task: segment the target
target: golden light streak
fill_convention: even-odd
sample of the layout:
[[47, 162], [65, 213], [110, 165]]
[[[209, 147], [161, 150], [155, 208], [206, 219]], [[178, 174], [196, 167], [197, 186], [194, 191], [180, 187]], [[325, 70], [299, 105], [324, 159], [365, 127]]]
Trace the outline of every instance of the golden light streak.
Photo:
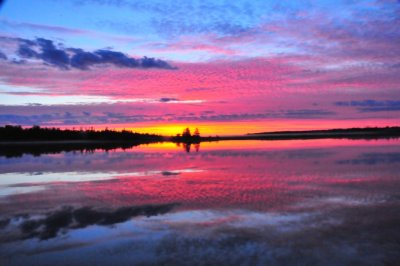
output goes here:
[[[223, 136], [242, 135], [252, 133], [282, 131], [307, 130], [329, 129], [340, 128], [365, 127], [381, 127], [390, 126], [398, 123], [391, 120], [383, 121], [380, 119], [372, 119], [355, 121], [351, 120], [326, 120], [317, 122], [312, 120], [302, 120], [275, 121], [271, 120], [245, 122], [247, 121], [229, 122], [183, 122], [167, 123], [147, 122], [132, 124], [111, 124], [106, 127], [115, 130], [121, 130], [125, 129], [140, 133], [144, 133], [157, 134], [167, 136], [174, 136], [179, 133], [181, 133], [186, 127], [190, 128], [191, 132], [194, 132], [195, 128], [199, 129], [201, 136]], [[60, 128], [90, 129], [91, 128], [98, 130], [106, 129], [105, 125], [77, 125], [73, 126], [65, 126]]]

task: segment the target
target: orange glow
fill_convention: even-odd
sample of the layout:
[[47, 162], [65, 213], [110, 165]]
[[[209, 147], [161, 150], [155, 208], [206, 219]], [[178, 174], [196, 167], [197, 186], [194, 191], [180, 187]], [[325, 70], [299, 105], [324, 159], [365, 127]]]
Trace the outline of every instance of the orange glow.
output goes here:
[[[173, 136], [183, 131], [188, 126], [192, 132], [197, 128], [198, 128], [202, 136], [213, 136], [218, 135], [222, 136], [237, 135], [242, 135], [250, 133], [282, 131], [307, 130], [328, 129], [341, 128], [364, 127], [380, 127], [397, 125], [397, 123], [393, 121], [371, 120], [361, 120], [356, 122], [351, 120], [332, 121], [328, 120], [318, 122], [309, 120], [274, 121], [271, 120], [267, 121], [253, 121], [249, 122], [245, 121], [233, 122], [189, 122], [173, 123], [169, 124], [163, 123], [158, 124], [154, 123], [141, 123], [136, 126], [126, 126], [125, 128], [141, 133], [146, 133], [159, 134], [167, 136]], [[119, 127], [115, 129], [123, 129]]]
[[370, 119], [354, 121], [352, 120], [313, 120], [300, 119], [296, 120], [269, 120], [226, 122], [221, 122], [217, 121], [213, 122], [172, 122], [170, 123], [150, 122], [130, 124], [112, 124], [107, 126], [103, 125], [78, 125], [62, 126], [59, 128], [73, 128], [77, 129], [81, 128], [86, 129], [93, 128], [97, 130], [101, 130], [107, 128], [115, 130], [121, 130], [125, 129], [140, 133], [144, 133], [157, 134], [167, 136], [174, 136], [182, 132], [186, 127], [190, 128], [191, 132], [198, 128], [202, 136], [223, 136], [242, 135], [252, 133], [282, 131], [309, 130], [317, 130], [341, 128], [366, 127], [379, 127], [394, 126], [398, 125], [398, 121], [393, 119], [388, 119], [384, 120], [378, 119]]
[[[143, 126], [128, 128], [131, 130], [141, 133], [145, 133], [158, 134], [166, 136], [174, 136], [183, 132], [184, 129], [188, 127], [193, 132], [197, 127], [204, 135], [211, 134], [212, 134], [213, 130], [212, 128], [206, 125], [202, 125], [188, 124], [190, 123], [185, 124], [181, 123], [183, 124], [165, 124], [151, 125], [147, 126], [147, 125]], [[214, 130], [214, 134], [215, 136], [215, 132]]]

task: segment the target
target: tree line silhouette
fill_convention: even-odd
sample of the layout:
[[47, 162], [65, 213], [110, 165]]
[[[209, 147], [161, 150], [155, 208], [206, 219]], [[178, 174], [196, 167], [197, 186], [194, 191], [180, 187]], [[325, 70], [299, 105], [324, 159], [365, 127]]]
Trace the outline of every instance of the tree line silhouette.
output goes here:
[[75, 141], [96, 141], [100, 140], [105, 141], [128, 141], [146, 143], [162, 141], [163, 137], [159, 135], [151, 134], [141, 134], [126, 130], [118, 131], [104, 129], [106, 130], [96, 130], [92, 129], [86, 130], [77, 130], [53, 128], [42, 128], [39, 126], [34, 126], [30, 128], [23, 128], [20, 126], [7, 125], [0, 128], [0, 141]]
[[178, 134], [174, 137], [172, 137], [172, 140], [176, 142], [189, 143], [199, 143], [201, 139], [200, 133], [198, 128], [197, 127], [192, 135], [191, 132], [189, 128], [185, 128], [182, 133], [183, 134]]
[[88, 130], [83, 130], [51, 128], [43, 128], [39, 126], [34, 126], [30, 128], [24, 128], [20, 126], [6, 125], [0, 128], [0, 142], [4, 145], [7, 143], [17, 142], [21, 141], [26, 143], [30, 142], [45, 141], [76, 141], [81, 142], [86, 141], [117, 142], [131, 144], [141, 144], [166, 141], [191, 145], [192, 144], [197, 144], [203, 141], [236, 140], [254, 139], [265, 140], [305, 139], [339, 138], [360, 139], [393, 138], [400, 137], [400, 127], [366, 128], [333, 129], [329, 130], [294, 131], [268, 132], [234, 136], [223, 136], [225, 137], [214, 136], [202, 137], [197, 127], [192, 133], [189, 128], [185, 128], [182, 133], [172, 137], [168, 137], [154, 134], [143, 134], [125, 130], [119, 131], [106, 129], [104, 130], [95, 130], [92, 128]]
[[193, 135], [191, 132], [189, 128], [185, 128], [182, 133], [183, 134], [178, 134], [175, 136], [171, 138], [171, 141], [176, 143], [179, 148], [182, 144], [183, 149], [188, 153], [191, 151], [191, 146], [193, 145], [196, 152], [198, 152], [200, 147], [200, 142], [204, 139], [200, 136], [200, 132], [198, 128], [195, 128]]

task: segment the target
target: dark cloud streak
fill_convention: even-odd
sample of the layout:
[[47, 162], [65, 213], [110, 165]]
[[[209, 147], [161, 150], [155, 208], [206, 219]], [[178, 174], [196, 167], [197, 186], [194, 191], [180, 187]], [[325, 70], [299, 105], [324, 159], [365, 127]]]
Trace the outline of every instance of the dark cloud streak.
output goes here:
[[34, 41], [22, 39], [16, 39], [19, 43], [17, 54], [20, 57], [24, 59], [35, 59], [43, 61], [44, 64], [57, 67], [60, 69], [65, 70], [72, 68], [83, 70], [88, 70], [93, 66], [103, 64], [107, 64], [122, 68], [140, 68], [145, 69], [149, 68], [170, 69], [177, 69], [165, 61], [158, 59], [146, 57], [139, 59], [132, 58], [121, 52], [114, 51], [105, 49], [97, 50], [93, 52], [84, 51], [83, 49], [75, 48], [65, 48], [55, 45], [53, 41], [42, 38], [38, 38]]
[[369, 100], [357, 101], [341, 101], [335, 102], [335, 105], [341, 107], [353, 107], [357, 108], [360, 112], [372, 112], [393, 111], [400, 111], [400, 101], [396, 100], [392, 100], [380, 101], [368, 99]]
[[2, 52], [0, 50], [0, 60], [7, 60], [7, 56]]
[[162, 99], [161, 97], [159, 101], [161, 102], [165, 102], [163, 103], [174, 101], [178, 101], [178, 99], [176, 98], [171, 98], [163, 97]]
[[[60, 113], [49, 113], [30, 115], [20, 115], [8, 113], [4, 114], [0, 114], [0, 124], [36, 125], [37, 124], [50, 126], [65, 125], [78, 125], [102, 123], [113, 124], [146, 122], [165, 121], [245, 121], [257, 119], [277, 119], [281, 118], [302, 119], [316, 119], [329, 117], [336, 114], [335, 112], [319, 109], [290, 109], [286, 110], [271, 111], [263, 113], [241, 113], [219, 114], [208, 113], [198, 114], [190, 113], [186, 115], [175, 115], [167, 118], [161, 115], [153, 115], [137, 114], [133, 115], [113, 112], [104, 112], [100, 114], [93, 114], [86, 112], [81, 113], [79, 112], [72, 113], [68, 112]], [[165, 98], [162, 102], [175, 101], [171, 98]]]

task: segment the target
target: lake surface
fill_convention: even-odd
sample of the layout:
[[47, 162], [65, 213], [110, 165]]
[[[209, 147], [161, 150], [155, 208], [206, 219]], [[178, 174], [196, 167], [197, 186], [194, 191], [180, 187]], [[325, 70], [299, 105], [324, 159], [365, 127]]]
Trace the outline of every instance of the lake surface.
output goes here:
[[0, 157], [0, 265], [257, 265], [400, 265], [400, 140], [327, 140], [261, 141], [225, 141], [188, 147], [167, 143], [145, 145], [123, 150], [55, 153], [36, 156], [27, 154], [17, 157]]

